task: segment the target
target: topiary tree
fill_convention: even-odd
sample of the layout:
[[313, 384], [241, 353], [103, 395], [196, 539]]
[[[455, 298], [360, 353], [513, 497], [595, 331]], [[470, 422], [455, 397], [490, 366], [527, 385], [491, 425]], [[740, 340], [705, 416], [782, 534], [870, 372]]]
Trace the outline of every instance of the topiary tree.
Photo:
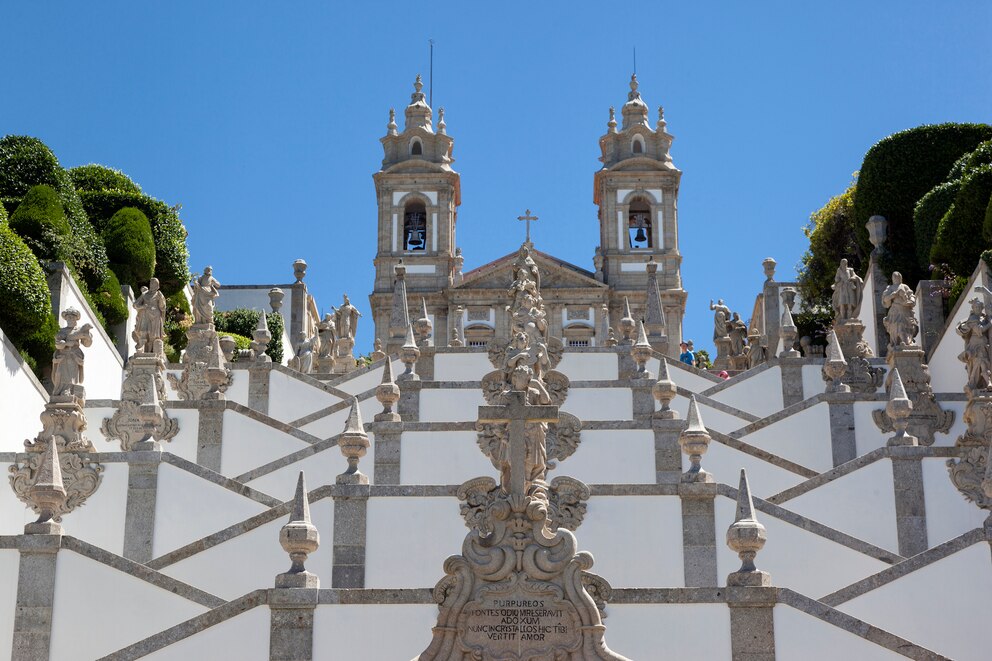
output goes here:
[[114, 326], [123, 322], [127, 319], [129, 311], [126, 302], [121, 293], [121, 284], [111, 268], [105, 281], [92, 292], [91, 300], [105, 320], [107, 326]]
[[978, 168], [983, 165], [987, 165], [992, 164], [992, 140], [987, 140], [979, 145], [969, 154], [962, 173], [965, 174], [970, 171]]
[[935, 242], [939, 225], [941, 220], [953, 204], [954, 199], [961, 187], [961, 179], [956, 179], [938, 185], [921, 198], [914, 209], [913, 220], [916, 243], [917, 265], [920, 269], [928, 269], [931, 264], [931, 250]]
[[68, 174], [48, 147], [37, 138], [8, 135], [0, 139], [0, 198], [9, 209], [25, 195], [31, 187], [41, 184], [50, 185], [57, 193], [74, 239], [67, 244], [64, 258], [73, 264], [90, 287], [97, 287], [106, 279], [107, 257], [103, 242], [89, 222], [78, 194]]
[[19, 235], [30, 248], [38, 259], [47, 261], [64, 259], [67, 244], [70, 243], [71, 230], [67, 221], [60, 201], [54, 189], [48, 185], [42, 184], [33, 187], [27, 191], [9, 221], [10, 228]]
[[804, 231], [811, 244], [803, 256], [799, 267], [798, 282], [804, 309], [813, 309], [830, 305], [832, 292], [831, 288], [840, 259], [847, 258], [850, 267], [862, 272], [865, 262], [865, 254], [856, 240], [854, 228], [854, 200], [857, 183], [855, 179], [844, 192], [832, 198], [820, 209], [812, 214]]
[[992, 191], [992, 165], [983, 165], [966, 174], [961, 181], [960, 188], [955, 196], [953, 204], [940, 221], [936, 238], [930, 256], [934, 264], [946, 263], [957, 274], [966, 276], [973, 271], [982, 252], [992, 244], [992, 226], [983, 229], [987, 209]]
[[0, 326], [18, 349], [24, 351], [30, 356], [33, 367], [50, 363], [57, 327], [51, 308], [51, 297], [45, 274], [31, 250], [12, 230], [6, 227], [0, 227], [0, 279]]
[[101, 192], [107, 190], [113, 190], [135, 194], [141, 194], [141, 188], [121, 171], [98, 164], [89, 164], [68, 169], [68, 173], [77, 191]]
[[8, 215], [4, 205], [0, 203], [0, 227], [4, 227], [8, 226]]
[[914, 286], [922, 272], [918, 263], [914, 231], [913, 215], [917, 202], [929, 191], [943, 181], [962, 154], [974, 150], [978, 144], [992, 138], [992, 126], [981, 124], [943, 124], [921, 126], [891, 135], [878, 142], [866, 153], [860, 172], [854, 203], [854, 229], [863, 252], [867, 254], [871, 249], [865, 224], [870, 216], [878, 214], [886, 217], [889, 222], [887, 246], [890, 254], [889, 263], [883, 265], [886, 271], [900, 270], [909, 286]]
[[131, 285], [136, 291], [139, 286], [148, 282], [154, 273], [156, 257], [155, 245], [148, 219], [139, 209], [127, 207], [116, 212], [108, 222], [103, 231], [104, 240], [108, 248], [108, 257], [111, 263], [111, 267], [121, 282]]

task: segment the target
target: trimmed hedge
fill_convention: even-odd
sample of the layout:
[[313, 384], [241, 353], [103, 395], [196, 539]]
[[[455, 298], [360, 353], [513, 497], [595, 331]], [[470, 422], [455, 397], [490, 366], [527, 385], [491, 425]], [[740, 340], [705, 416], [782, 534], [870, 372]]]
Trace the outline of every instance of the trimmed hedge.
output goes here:
[[71, 230], [65, 216], [61, 203], [55, 190], [46, 184], [40, 184], [29, 189], [9, 221], [10, 228], [18, 234], [32, 250], [39, 260], [60, 260], [65, 257], [66, 247], [70, 240]]
[[969, 155], [965, 165], [963, 174], [978, 168], [983, 165], [987, 165], [992, 164], [992, 139], [982, 143], [972, 152]]
[[803, 255], [798, 275], [798, 281], [805, 309], [812, 309], [823, 306], [829, 307], [832, 293], [831, 287], [841, 258], [848, 258], [849, 266], [860, 272], [867, 260], [855, 238], [853, 223], [853, 202], [858, 182], [852, 182], [845, 192], [832, 198], [820, 209], [812, 214], [804, 231], [810, 243], [809, 248]]
[[889, 222], [887, 246], [890, 254], [890, 263], [883, 265], [886, 271], [894, 269], [902, 272], [909, 286], [914, 286], [922, 272], [918, 264], [913, 225], [913, 213], [917, 202], [929, 191], [944, 180], [962, 154], [974, 150], [978, 144], [992, 138], [992, 126], [981, 124], [950, 124], [926, 125], [893, 134], [876, 143], [866, 154], [861, 168], [854, 203], [854, 229], [863, 251], [867, 254], [871, 249], [865, 224], [871, 215], [886, 216]]
[[989, 200], [992, 195], [992, 165], [984, 165], [966, 174], [950, 208], [941, 220], [931, 255], [934, 264], [947, 263], [955, 274], [966, 276], [973, 271], [981, 254], [989, 245], [992, 240], [992, 226], [983, 227]]
[[141, 188], [126, 175], [122, 172], [99, 164], [90, 164], [72, 168], [67, 171], [76, 189], [80, 192], [85, 191], [98, 192], [106, 190], [116, 190], [124, 192], [141, 194]]
[[[235, 334], [250, 338], [257, 326], [260, 315], [260, 311], [244, 308], [214, 313], [215, 328], [219, 334]], [[265, 353], [276, 363], [281, 363], [283, 358], [283, 349], [282, 338], [284, 326], [284, 321], [280, 313], [267, 313], [267, 322], [272, 338]]]
[[148, 219], [139, 209], [127, 207], [116, 212], [105, 226], [102, 233], [107, 249], [111, 267], [122, 283], [131, 285], [135, 291], [150, 280], [155, 270], [156, 256], [155, 244]]
[[961, 185], [961, 179], [955, 179], [938, 185], [921, 198], [914, 209], [913, 219], [916, 241], [917, 265], [922, 269], [928, 269], [931, 263], [931, 251], [934, 246], [940, 222], [952, 205]]
[[107, 259], [103, 242], [89, 222], [78, 194], [68, 174], [61, 166], [52, 151], [37, 138], [7, 135], [0, 140], [0, 196], [8, 206], [10, 200], [20, 200], [30, 188], [39, 184], [47, 184], [55, 190], [59, 197], [74, 239], [68, 243], [65, 258], [73, 263], [90, 286], [98, 286], [106, 277]]
[[0, 227], [4, 227], [8, 226], [8, 215], [4, 205], [0, 203]]
[[51, 308], [51, 298], [45, 274], [34, 255], [24, 241], [8, 228], [0, 226], [0, 263], [3, 267], [0, 271], [0, 326], [18, 349], [27, 356], [32, 367], [37, 373], [39, 366], [50, 364], [57, 327]]
[[188, 266], [189, 252], [186, 244], [187, 232], [178, 215], [177, 209], [144, 194], [107, 190], [98, 192], [82, 191], [80, 196], [87, 213], [95, 226], [101, 230], [117, 211], [126, 207], [133, 207], [145, 214], [150, 224], [155, 246], [156, 256], [155, 277], [159, 278], [162, 291], [167, 296], [177, 293], [190, 281], [191, 276]]
[[121, 284], [113, 270], [108, 270], [108, 276], [104, 282], [92, 292], [91, 299], [100, 313], [104, 317], [109, 334], [111, 326], [115, 326], [125, 321], [129, 313], [127, 304], [121, 292]]

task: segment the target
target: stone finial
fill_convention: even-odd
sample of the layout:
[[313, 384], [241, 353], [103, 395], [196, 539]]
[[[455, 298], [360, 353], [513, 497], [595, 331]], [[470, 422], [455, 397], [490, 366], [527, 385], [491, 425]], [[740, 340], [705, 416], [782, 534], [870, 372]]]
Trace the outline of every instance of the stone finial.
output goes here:
[[269, 290], [268, 294], [270, 303], [271, 311], [276, 314], [281, 309], [285, 295], [284, 291], [281, 289], [276, 287]]
[[887, 221], [885, 217], [880, 215], [872, 215], [866, 223], [866, 227], [869, 233], [869, 239], [873, 247], [872, 255], [878, 257], [885, 249], [885, 245], [887, 237]]
[[[779, 357], [792, 358], [800, 357], [800, 354], [794, 347], [798, 333], [791, 312], [791, 306], [787, 304], [783, 306], [783, 311], [780, 328], [780, 335], [782, 339], [782, 351]], [[783, 300], [785, 293], [783, 290]]]
[[737, 553], [742, 562], [741, 569], [728, 575], [727, 586], [764, 587], [770, 585], [770, 574], [756, 569], [754, 562], [757, 552], [761, 550], [767, 541], [766, 529], [756, 518], [753, 501], [745, 471], [742, 468], [738, 494], [737, 509], [734, 523], [728, 529], [726, 539], [728, 547]]
[[918, 439], [908, 433], [909, 418], [913, 410], [913, 402], [908, 396], [901, 377], [897, 368], [893, 368], [889, 399], [886, 405], [885, 410], [896, 433], [888, 442], [889, 446], [903, 445], [914, 446], [918, 445]]
[[401, 420], [401, 416], [392, 409], [400, 397], [400, 389], [394, 382], [391, 361], [387, 359], [384, 364], [381, 383], [377, 387], [375, 393], [376, 399], [382, 404], [383, 408], [382, 412], [375, 415], [374, 420], [378, 422], [383, 421], [397, 422]]
[[637, 323], [632, 316], [628, 298], [624, 297], [624, 309], [623, 316], [620, 321], [619, 328], [621, 336], [620, 344], [633, 344], [635, 336], [637, 332]]
[[657, 111], [658, 116], [656, 126], [656, 131], [660, 133], [664, 133], [666, 129], [667, 123], [664, 118], [664, 110], [663, 106], [659, 105]]
[[345, 472], [337, 476], [336, 480], [337, 484], [369, 484], [368, 477], [359, 471], [359, 459], [365, 455], [370, 445], [368, 436], [365, 431], [357, 398], [353, 397], [351, 409], [343, 433], [339, 436], [338, 445], [343, 455], [347, 458], [348, 468]]
[[652, 349], [648, 340], [644, 322], [640, 321], [638, 324], [638, 337], [636, 342], [631, 348], [631, 356], [637, 365], [637, 369], [632, 378], [637, 379], [649, 379], [654, 377], [646, 368], [646, 364], [652, 355]]
[[34, 484], [28, 489], [27, 494], [34, 508], [39, 514], [38, 521], [25, 525], [25, 534], [61, 534], [62, 528], [56, 519], [66, 503], [67, 493], [64, 484], [58, 450], [57, 437], [52, 437], [43, 453]]
[[463, 331], [464, 321], [464, 307], [461, 305], [457, 305], [451, 314], [451, 338], [449, 341], [449, 346], [454, 347], [460, 347], [464, 346], [464, 335]]
[[289, 521], [280, 529], [280, 544], [289, 555], [292, 563], [289, 571], [276, 577], [275, 588], [319, 588], [319, 577], [305, 570], [305, 562], [309, 555], [315, 552], [319, 546], [320, 539], [318, 530], [311, 522], [308, 496], [303, 470], [299, 476]]
[[409, 324], [407, 330], [405, 341], [400, 350], [400, 358], [406, 367], [404, 373], [399, 376], [397, 381], [419, 380], [419, 376], [415, 373], [415, 365], [420, 356], [421, 352], [417, 345], [413, 325]]
[[438, 134], [442, 135], [446, 135], [446, 125], [444, 117], [445, 113], [445, 109], [441, 106], [438, 111]]
[[683, 452], [689, 456], [691, 464], [690, 468], [682, 475], [682, 482], [714, 482], [714, 477], [700, 467], [701, 457], [707, 450], [711, 437], [702, 422], [695, 396], [691, 395], [686, 425], [679, 437], [679, 444]]
[[389, 112], [389, 120], [387, 126], [387, 134], [391, 136], [398, 135], [398, 127], [395, 120], [396, 116], [395, 109], [390, 107]]
[[762, 261], [763, 271], [767, 282], [773, 282], [777, 263], [775, 259], [771, 257], [767, 257]]
[[610, 106], [609, 110], [608, 133], [617, 133], [617, 126], [615, 106]]
[[666, 358], [662, 355], [659, 359], [659, 373], [657, 382], [653, 385], [652, 392], [653, 396], [660, 403], [660, 409], [654, 413], [653, 417], [657, 419], [678, 419], [678, 413], [674, 410], [670, 408], [670, 402], [677, 396], [677, 389], [675, 384], [670, 378]]
[[224, 393], [230, 382], [231, 377], [220, 342], [220, 338], [217, 333], [213, 333], [213, 345], [206, 364], [206, 380], [210, 387], [209, 391], [202, 396], [204, 400], [221, 400], [225, 399]]
[[297, 284], [302, 283], [306, 275], [308, 265], [306, 261], [302, 259], [297, 259], [292, 263], [295, 280]]
[[848, 364], [845, 359], [837, 336], [835, 330], [831, 329], [828, 334], [827, 341], [828, 339], [827, 354], [823, 369], [823, 376], [828, 382], [827, 392], [841, 393], [846, 392], [850, 392], [850, 387], [842, 383], [841, 379], [845, 374], [847, 370]]
[[219, 344], [221, 348], [221, 351], [224, 356], [225, 360], [229, 362], [233, 360], [237, 349], [237, 344], [233, 337], [229, 335], [219, 335]]
[[414, 327], [419, 342], [418, 343], [420, 347], [425, 347], [429, 346], [429, 340], [432, 335], [433, 326], [427, 309], [426, 300], [423, 296], [422, 299], [421, 315], [416, 321]]
[[257, 326], [253, 333], [253, 341], [250, 346], [255, 355], [255, 361], [258, 363], [272, 363], [271, 358], [266, 352], [272, 336], [268, 326], [266, 313], [263, 310], [260, 314]]
[[606, 346], [610, 347], [614, 347], [618, 346], [619, 342], [617, 338], [614, 329], [611, 327], [607, 327], [607, 335]]
[[382, 340], [378, 337], [374, 339], [373, 347], [373, 351], [370, 356], [373, 363], [383, 360], [387, 358], [387, 354], [382, 350]]

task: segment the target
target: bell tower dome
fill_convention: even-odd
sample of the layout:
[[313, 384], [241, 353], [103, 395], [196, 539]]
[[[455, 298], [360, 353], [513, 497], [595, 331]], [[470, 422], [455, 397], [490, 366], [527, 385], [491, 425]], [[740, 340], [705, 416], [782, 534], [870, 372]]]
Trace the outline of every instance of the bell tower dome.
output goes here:
[[622, 124], [618, 131], [615, 111], [611, 107], [607, 133], [600, 138], [602, 168], [596, 173], [594, 183], [594, 203], [598, 206], [603, 280], [614, 291], [613, 297], [621, 301], [626, 294], [633, 300], [643, 297], [649, 280], [647, 264], [652, 258], [657, 264], [657, 283], [661, 296], [669, 340], [676, 348], [681, 340], [681, 325], [685, 309], [686, 294], [682, 287], [680, 271], [681, 258], [678, 242], [678, 212], [677, 201], [681, 172], [673, 164], [670, 153], [673, 136], [667, 132], [662, 108], [658, 107], [658, 117], [654, 129], [650, 124], [648, 107], [639, 94], [637, 76], [632, 74], [627, 101], [622, 108]]
[[457, 208], [460, 203], [460, 176], [452, 168], [453, 139], [447, 134], [443, 107], [439, 111], [436, 131], [433, 122], [433, 113], [424, 93], [422, 80], [418, 74], [410, 103], [406, 108], [403, 131], [398, 130], [394, 110], [390, 109], [386, 135], [381, 140], [384, 153], [381, 169], [373, 175], [377, 199], [377, 250], [374, 262], [376, 274], [373, 293], [369, 296], [378, 337], [387, 344], [392, 292], [396, 278], [395, 267], [402, 260], [405, 271], [406, 288], [412, 300], [419, 300], [418, 292], [437, 293], [452, 284], [457, 268], [455, 237]]

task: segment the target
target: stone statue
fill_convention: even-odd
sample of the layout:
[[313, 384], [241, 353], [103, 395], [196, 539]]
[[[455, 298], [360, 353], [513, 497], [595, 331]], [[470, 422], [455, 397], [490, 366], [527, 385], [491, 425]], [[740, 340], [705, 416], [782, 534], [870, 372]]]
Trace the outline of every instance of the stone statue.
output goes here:
[[745, 352], [745, 341], [748, 331], [746, 324], [742, 321], [738, 312], [733, 312], [731, 320], [726, 325], [727, 331], [731, 341], [730, 350], [731, 356], [742, 356]]
[[194, 318], [194, 324], [201, 325], [210, 325], [214, 323], [213, 317], [215, 301], [219, 296], [220, 283], [212, 275], [212, 267], [206, 266], [202, 275], [195, 280], [192, 286], [192, 310]]
[[714, 328], [713, 339], [715, 340], [728, 337], [728, 332], [727, 323], [731, 315], [731, 311], [724, 303], [723, 299], [719, 299], [715, 305], [711, 298], [709, 309], [714, 311]]
[[330, 313], [326, 313], [323, 319], [318, 325], [318, 332], [320, 343], [318, 358], [322, 371], [330, 371], [333, 366], [335, 345], [337, 341], [337, 330], [334, 318]]
[[84, 378], [84, 355], [80, 345], [87, 347], [92, 346], [92, 327], [89, 323], [76, 327], [81, 315], [76, 309], [70, 307], [61, 314], [68, 324], [58, 331], [55, 340], [55, 350], [52, 363], [53, 396], [72, 395], [82, 399], [82, 385]]
[[883, 321], [884, 326], [889, 336], [889, 348], [913, 345], [919, 330], [919, 324], [915, 314], [916, 297], [912, 290], [904, 283], [900, 272], [892, 272], [892, 282], [882, 293], [882, 303], [889, 310]]
[[355, 307], [351, 305], [348, 295], [346, 293], [343, 297], [343, 304], [339, 309], [332, 306], [338, 339], [348, 339], [354, 341], [357, 330], [358, 320], [362, 315]]
[[133, 306], [136, 311], [136, 322], [132, 337], [136, 343], [138, 352], [149, 353], [155, 353], [155, 342], [164, 340], [164, 317], [166, 310], [166, 300], [160, 289], [159, 280], [153, 277], [149, 282], [149, 286], [141, 288], [141, 294], [135, 301]]
[[855, 318], [860, 311], [864, 282], [856, 273], [853, 268], [848, 267], [848, 261], [846, 258], [841, 260], [835, 276], [834, 283], [831, 287], [833, 291], [832, 298], [832, 305], [834, 312], [835, 320], [843, 320]]
[[305, 374], [312, 373], [314, 364], [314, 346], [318, 340], [316, 336], [307, 337], [302, 331], [297, 336], [298, 339], [295, 348], [295, 354], [290, 362], [289, 367]]
[[975, 391], [989, 388], [990, 382], [990, 372], [992, 372], [992, 355], [990, 355], [989, 332], [992, 327], [992, 321], [985, 312], [983, 303], [978, 297], [970, 300], [971, 312], [968, 318], [957, 325], [956, 331], [965, 340], [965, 349], [957, 358], [966, 364], [967, 378], [966, 391]]

